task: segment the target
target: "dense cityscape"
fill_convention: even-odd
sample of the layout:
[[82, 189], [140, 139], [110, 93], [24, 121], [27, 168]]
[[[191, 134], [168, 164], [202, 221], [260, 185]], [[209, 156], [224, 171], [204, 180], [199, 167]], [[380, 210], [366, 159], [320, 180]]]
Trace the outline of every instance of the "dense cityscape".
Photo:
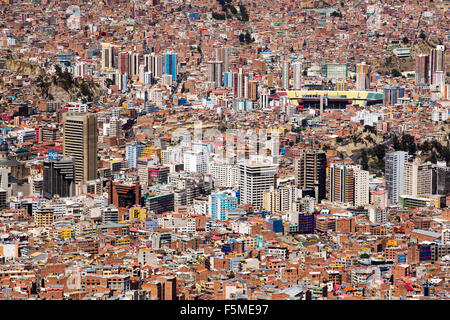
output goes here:
[[450, 1], [428, 0], [324, 0], [99, 0], [0, 0], [0, 300], [446, 300], [450, 298], [450, 53]]

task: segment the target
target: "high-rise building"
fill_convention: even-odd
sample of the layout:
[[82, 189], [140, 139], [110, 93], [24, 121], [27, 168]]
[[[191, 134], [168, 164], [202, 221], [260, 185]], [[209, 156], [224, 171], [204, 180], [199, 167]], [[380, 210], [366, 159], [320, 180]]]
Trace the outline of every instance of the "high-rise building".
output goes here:
[[222, 76], [223, 72], [222, 67], [222, 62], [220, 61], [211, 61], [209, 62], [208, 63], [208, 81], [212, 83], [214, 83], [214, 88], [221, 87], [222, 85]]
[[130, 76], [138, 76], [139, 74], [139, 70], [140, 60], [139, 62], [140, 57], [139, 53], [134, 52], [129, 54], [130, 62], [129, 66], [130, 72]]
[[298, 233], [303, 234], [307, 234], [314, 233], [315, 227], [315, 214], [311, 213], [299, 213], [298, 216]]
[[130, 63], [129, 54], [126, 52], [120, 52], [118, 56], [118, 65], [119, 73], [122, 75], [126, 74], [130, 74]]
[[398, 103], [398, 98], [400, 98], [404, 97], [405, 88], [401, 87], [393, 87], [391, 88], [385, 88], [383, 89], [384, 93], [383, 102], [384, 100], [384, 105], [388, 106], [392, 106]]
[[356, 90], [359, 91], [364, 91], [370, 88], [369, 71], [369, 65], [368, 65], [364, 62], [363, 62], [356, 65]]
[[243, 71], [240, 67], [237, 73], [234, 73], [233, 81], [234, 95], [235, 98], [244, 98], [245, 94], [245, 88], [244, 90], [245, 84], [245, 79], [244, 79], [246, 75]]
[[326, 163], [327, 161], [325, 152], [317, 150], [309, 150], [302, 153], [295, 161], [295, 181], [297, 188], [298, 188], [304, 191], [312, 191], [316, 200], [319, 202], [326, 197], [325, 186], [326, 188]]
[[261, 109], [265, 109], [269, 108], [269, 94], [265, 93], [260, 95], [259, 105]]
[[231, 164], [215, 163], [211, 163], [209, 168], [209, 172], [213, 179], [215, 188], [231, 188], [237, 185], [238, 181], [238, 170], [237, 166]]
[[275, 185], [275, 176], [278, 166], [269, 164], [253, 162], [248, 161], [247, 163], [241, 164], [239, 165], [240, 183], [239, 182], [240, 190], [240, 204], [251, 204], [258, 209], [262, 208], [263, 202], [263, 193], [269, 190], [273, 186]]
[[397, 152], [387, 153], [385, 159], [385, 173], [386, 189], [388, 193], [388, 200], [390, 200], [390, 203], [397, 203], [399, 196], [404, 193], [404, 171], [405, 163], [408, 157], [408, 153], [403, 151], [395, 151]]
[[258, 98], [258, 81], [256, 80], [250, 80], [248, 83], [248, 88], [249, 93], [248, 98], [253, 101], [256, 101]]
[[113, 205], [119, 208], [129, 208], [135, 205], [141, 205], [141, 186], [139, 182], [129, 182], [113, 181], [109, 181], [108, 190], [108, 203]]
[[442, 45], [438, 45], [438, 46], [430, 51], [430, 83], [433, 84], [439, 84], [437, 73], [439, 72], [445, 73], [445, 64], [444, 60], [445, 52], [445, 47]]
[[343, 204], [348, 204], [356, 207], [359, 206], [363, 206], [369, 204], [369, 190], [368, 186], [369, 172], [361, 169], [360, 166], [340, 164], [332, 164], [330, 167], [330, 201]]
[[291, 66], [293, 66], [293, 70], [294, 86], [294, 90], [301, 90], [302, 80], [303, 70], [303, 66], [301, 62], [296, 62]]
[[354, 207], [364, 206], [370, 203], [369, 177], [369, 171], [363, 170], [358, 165], [354, 172], [354, 181], [355, 186]]
[[194, 172], [204, 174], [206, 174], [208, 169], [208, 154], [204, 152], [198, 151], [193, 151], [189, 150], [184, 153], [184, 170], [188, 172]]
[[290, 211], [292, 204], [297, 198], [298, 189], [294, 186], [283, 186], [276, 189], [272, 186], [269, 191], [263, 192], [263, 209], [264, 209], [270, 212], [286, 212]]
[[75, 171], [75, 182], [83, 182], [96, 179], [97, 177], [97, 142], [98, 138], [97, 115], [93, 113], [83, 113], [67, 112], [63, 114], [63, 126], [64, 130], [63, 141], [63, 153], [64, 157], [70, 157], [74, 161]]
[[289, 63], [288, 61], [284, 61], [283, 63], [282, 61], [282, 72], [281, 76], [282, 88], [284, 90], [288, 90], [289, 88]]
[[354, 194], [355, 190], [354, 185], [354, 181], [353, 166], [348, 165], [336, 164], [332, 164], [330, 167], [330, 201], [335, 203], [348, 204], [353, 204], [354, 200]]
[[145, 148], [145, 146], [138, 144], [134, 144], [132, 145], [127, 145], [126, 148], [125, 155], [128, 162], [128, 167], [131, 168], [136, 168], [137, 163], [137, 159], [141, 157], [141, 155]]
[[416, 56], [415, 67], [415, 85], [428, 85], [429, 83], [429, 55], [420, 54]]
[[446, 166], [446, 162], [439, 162], [432, 166], [432, 193], [435, 194], [443, 195], [447, 196], [450, 192], [450, 167]]
[[229, 71], [224, 73], [224, 77], [223, 81], [225, 89], [226, 88], [232, 88], [233, 86], [233, 72]]
[[419, 196], [417, 195], [432, 194], [432, 165], [430, 162], [426, 163], [422, 163], [418, 158], [411, 162], [406, 162], [404, 168], [404, 187], [403, 194], [406, 195]]
[[228, 72], [229, 70], [230, 61], [229, 60], [231, 49], [230, 47], [222, 47], [218, 48], [215, 48], [215, 59], [222, 62], [222, 68], [223, 72]]
[[227, 220], [228, 216], [228, 212], [237, 208], [239, 201], [238, 197], [236, 196], [236, 192], [220, 193], [212, 194], [208, 196], [208, 214], [212, 220]]
[[165, 53], [164, 56], [164, 65], [165, 63], [164, 72], [165, 74], [169, 74], [172, 76], [172, 80], [176, 82], [178, 74], [177, 59], [177, 54], [175, 53]]
[[113, 45], [108, 43], [102, 43], [102, 70], [106, 71], [111, 69], [115, 67], [114, 60], [114, 53], [115, 49]]
[[157, 55], [154, 53], [150, 53], [152, 54], [148, 54], [144, 55], [144, 61], [145, 71], [148, 72], [152, 72], [153, 77], [158, 78], [162, 76], [164, 70], [163, 69], [163, 58], [161, 55]]
[[75, 195], [75, 176], [74, 161], [71, 159], [63, 159], [57, 160], [44, 160], [43, 167], [43, 197], [47, 199], [52, 199], [56, 194], [60, 197], [71, 197]]

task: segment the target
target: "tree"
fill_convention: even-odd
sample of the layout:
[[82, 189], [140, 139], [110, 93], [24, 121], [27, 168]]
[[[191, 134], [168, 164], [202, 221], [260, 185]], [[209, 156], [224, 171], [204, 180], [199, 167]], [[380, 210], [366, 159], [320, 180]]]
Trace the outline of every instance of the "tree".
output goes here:
[[400, 71], [394, 68], [394, 69], [391, 70], [391, 75], [394, 77], [398, 77], [402, 75]]
[[214, 12], [212, 14], [212, 18], [216, 20], [225, 20], [226, 18], [225, 14], [222, 14]]
[[360, 160], [360, 165], [361, 165], [363, 170], [369, 170], [368, 157], [367, 150], [365, 149], [363, 149], [361, 153]]
[[394, 151], [399, 151], [400, 149], [400, 145], [399, 140], [397, 136], [398, 135], [394, 135], [393, 140], [393, 147]]
[[401, 140], [400, 147], [401, 150], [406, 151], [410, 154], [413, 155], [415, 154], [417, 150], [417, 146], [415, 142], [414, 137], [408, 134], [404, 135], [403, 135]]
[[421, 32], [419, 36], [419, 38], [422, 38], [420, 39], [425, 40], [426, 36], [424, 32], [423, 31], [422, 29]]
[[249, 21], [249, 15], [248, 15], [246, 7], [240, 3], [239, 8], [241, 15], [241, 19], [239, 20], [244, 21]]
[[245, 41], [248, 45], [251, 41], [252, 43], [252, 38], [249, 32], [248, 31], [245, 35]]

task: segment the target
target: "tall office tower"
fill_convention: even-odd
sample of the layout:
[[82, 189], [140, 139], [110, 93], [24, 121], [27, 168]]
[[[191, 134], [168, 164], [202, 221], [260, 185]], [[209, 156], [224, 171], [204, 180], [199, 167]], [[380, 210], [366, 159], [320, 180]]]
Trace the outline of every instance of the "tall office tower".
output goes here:
[[353, 167], [351, 166], [339, 164], [332, 164], [330, 167], [330, 201], [335, 203], [348, 204], [353, 204], [354, 200], [354, 182]]
[[102, 43], [102, 70], [109, 70], [115, 67], [114, 62], [114, 46], [108, 43]]
[[222, 47], [218, 48], [215, 48], [215, 59], [222, 62], [222, 68], [223, 72], [228, 72], [229, 70], [229, 58], [231, 50], [231, 48], [227, 47]]
[[145, 81], [144, 76], [145, 78], [145, 66], [143, 65], [139, 65], [139, 69], [138, 73], [139, 77], [139, 81], [140, 83], [144, 83]]
[[432, 194], [432, 165], [430, 162], [422, 163], [417, 157], [414, 161], [406, 162], [404, 168], [404, 189], [403, 194], [415, 196], [427, 194]]
[[393, 87], [391, 88], [385, 88], [383, 89], [384, 93], [383, 101], [385, 106], [392, 106], [398, 103], [398, 98], [400, 98], [404, 97], [405, 88], [401, 87]]
[[429, 55], [420, 54], [416, 56], [415, 67], [415, 85], [428, 85], [429, 83]]
[[70, 197], [75, 195], [75, 178], [74, 161], [71, 159], [63, 159], [57, 160], [53, 160], [45, 159], [43, 165], [43, 197], [47, 199], [52, 199], [54, 195], [58, 195], [61, 197]]
[[148, 71], [149, 72], [144, 72], [144, 79], [143, 83], [146, 84], [152, 84], [153, 82], [153, 76], [152, 72]]
[[222, 63], [219, 61], [212, 61], [208, 62], [208, 81], [212, 83], [214, 83], [214, 87], [217, 88], [222, 86]]
[[275, 177], [278, 166], [269, 164], [253, 162], [248, 162], [239, 165], [239, 174], [240, 180], [239, 184], [240, 188], [240, 204], [252, 204], [257, 209], [262, 208], [263, 202], [263, 193], [269, 190], [273, 186], [275, 185]]
[[232, 188], [236, 186], [238, 182], [238, 167], [232, 164], [218, 163], [210, 163], [209, 170], [214, 182], [214, 187], [219, 188]]
[[289, 88], [289, 63], [288, 61], [284, 61], [283, 63], [282, 61], [282, 76], [281, 74], [282, 88], [284, 90], [288, 90]]
[[259, 102], [261, 110], [262, 109], [267, 109], [269, 106], [269, 94], [265, 93], [260, 95], [260, 102]]
[[301, 90], [302, 80], [303, 66], [301, 62], [296, 62], [294, 63], [293, 64], [293, 68], [294, 86], [294, 90]]
[[152, 72], [154, 77], [159, 78], [161, 78], [162, 75], [164, 70], [163, 65], [164, 61], [163, 56], [152, 53], [151, 56], [150, 63], [148, 71], [150, 71]]
[[153, 57], [155, 57], [155, 54], [153, 53], [149, 54], [144, 54], [143, 57], [143, 64], [145, 68], [145, 72], [153, 72], [155, 68], [154, 67]]
[[249, 97], [249, 79], [248, 75], [244, 75], [244, 80], [243, 89], [244, 93], [243, 96], [244, 99], [248, 99]]
[[83, 77], [89, 73], [89, 67], [88, 69], [89, 64], [85, 62], [76, 62], [73, 69], [73, 76], [76, 77]]
[[445, 74], [445, 62], [444, 64], [445, 47], [442, 45], [438, 45], [438, 46], [430, 51], [430, 83], [433, 84], [438, 84], [440, 83], [438, 78], [437, 77], [437, 72]]
[[98, 138], [97, 115], [92, 113], [83, 113], [67, 112], [63, 114], [63, 153], [64, 157], [71, 157], [74, 162], [75, 170], [75, 182], [83, 182], [96, 179], [97, 177], [97, 142]]
[[450, 167], [446, 166], [446, 162], [438, 163], [432, 166], [432, 194], [438, 194], [447, 196], [450, 192]]
[[118, 55], [118, 67], [120, 75], [129, 74], [130, 74], [130, 63], [129, 54], [126, 52], [120, 52]]
[[253, 101], [256, 101], [258, 98], [258, 81], [256, 80], [250, 80], [248, 85], [249, 89], [249, 94], [248, 98]]
[[201, 152], [188, 150], [184, 154], [184, 170], [188, 172], [194, 172], [204, 174], [206, 174], [208, 170], [208, 154], [204, 152]]
[[273, 76], [272, 74], [268, 74], [267, 77], [267, 86], [270, 88], [274, 87], [273, 86]]
[[363, 206], [369, 204], [369, 172], [361, 169], [360, 166], [339, 164], [332, 164], [330, 167], [330, 201], [343, 204], [349, 204], [356, 207], [359, 206]]
[[130, 76], [138, 76], [139, 74], [139, 57], [140, 57], [139, 53], [130, 53], [129, 58], [130, 56]]
[[169, 74], [172, 76], [172, 80], [175, 81], [177, 80], [178, 71], [177, 64], [177, 54], [175, 53], [165, 53], [164, 56], [164, 70], [165, 74]]
[[369, 177], [369, 171], [363, 170], [358, 165], [354, 171], [355, 194], [354, 201], [354, 207], [364, 206], [370, 203]]
[[263, 192], [263, 209], [264, 209], [270, 212], [289, 212], [293, 204], [297, 199], [299, 191], [295, 186], [282, 186], [276, 189], [272, 186], [269, 191]]
[[122, 134], [122, 132], [121, 123], [119, 118], [112, 116], [109, 121], [109, 125], [108, 132], [105, 134], [110, 137], [115, 137], [120, 138]]
[[368, 66], [365, 62], [361, 62], [363, 63], [356, 64], [356, 90], [359, 91], [364, 91], [370, 88], [369, 71], [369, 64]]
[[403, 195], [404, 191], [404, 171], [405, 163], [408, 157], [408, 153], [403, 151], [396, 151], [398, 152], [387, 153], [385, 160], [385, 177], [386, 189], [388, 193], [388, 199], [391, 203], [397, 203], [400, 195]]
[[237, 208], [239, 201], [238, 197], [236, 196], [236, 192], [225, 192], [219, 193], [212, 194], [208, 196], [208, 214], [211, 220], [228, 220], [228, 212]]
[[120, 117], [120, 108], [116, 107], [113, 107], [111, 110], [111, 117], [121, 118]]
[[234, 87], [234, 94], [235, 98], [243, 98], [244, 96], [244, 74], [242, 68], [239, 68], [239, 69], [238, 73], [234, 73], [234, 79], [233, 83]]
[[225, 72], [224, 74], [224, 78], [223, 83], [224, 81], [224, 87], [227, 88], [232, 88], [233, 86], [233, 72]]
[[115, 83], [118, 87], [119, 90], [123, 92], [127, 90], [128, 77], [128, 73], [122, 74], [121, 75], [119, 71], [116, 71], [115, 74]]
[[325, 187], [326, 179], [326, 169], [327, 161], [325, 152], [317, 150], [309, 150], [302, 153], [295, 161], [295, 181], [297, 188], [298, 188], [304, 191], [312, 191], [317, 202], [319, 202], [326, 197]]

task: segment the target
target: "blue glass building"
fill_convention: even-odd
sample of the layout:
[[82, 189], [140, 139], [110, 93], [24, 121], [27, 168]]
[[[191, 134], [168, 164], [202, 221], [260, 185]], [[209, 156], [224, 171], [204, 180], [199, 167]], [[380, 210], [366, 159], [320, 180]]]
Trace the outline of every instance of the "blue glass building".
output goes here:
[[165, 69], [165, 74], [169, 74], [172, 75], [172, 80], [175, 81], [177, 80], [177, 75], [178, 71], [177, 66], [177, 54], [175, 53], [167, 53], [164, 55]]

